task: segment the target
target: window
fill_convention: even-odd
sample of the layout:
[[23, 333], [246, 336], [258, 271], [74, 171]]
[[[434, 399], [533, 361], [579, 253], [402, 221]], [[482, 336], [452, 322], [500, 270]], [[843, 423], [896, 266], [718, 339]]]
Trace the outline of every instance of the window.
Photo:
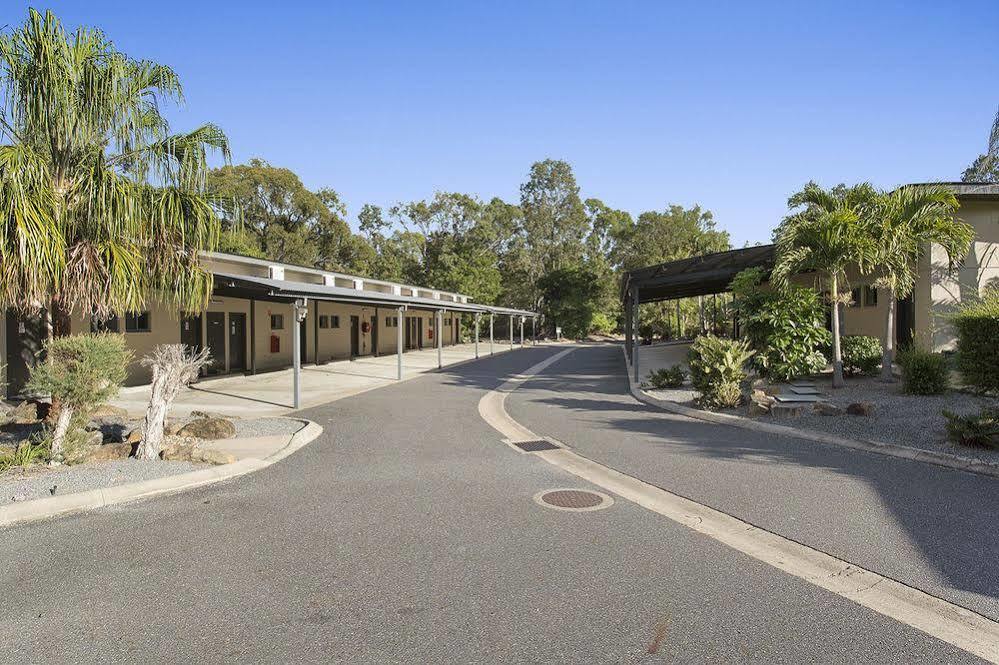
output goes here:
[[330, 327], [330, 319], [329, 315], [320, 315], [318, 318], [318, 324], [320, 329], [326, 329]]
[[399, 323], [399, 319], [397, 316], [393, 316], [395, 317], [392, 317], [393, 324], [393, 327], [398, 327]]
[[271, 330], [283, 330], [284, 326], [282, 314], [271, 314], [270, 318], [271, 320]]
[[112, 315], [112, 316], [106, 319], [100, 319], [95, 316], [91, 316], [91, 326], [90, 324], [91, 333], [119, 333], [119, 321], [117, 316]]
[[856, 287], [851, 290], [851, 300], [850, 307], [858, 307], [862, 306], [862, 291], [861, 287]]
[[386, 317], [385, 320], [385, 325], [387, 328], [392, 327], [392, 317]]
[[330, 318], [331, 328], [340, 328], [340, 319], [339, 315], [332, 315]]
[[870, 286], [864, 286], [864, 305], [868, 307], [876, 307], [878, 302], [877, 298], [878, 292], [877, 288]]
[[150, 332], [150, 315], [148, 311], [135, 313], [127, 313], [125, 316], [125, 332], [131, 333], [146, 332]]

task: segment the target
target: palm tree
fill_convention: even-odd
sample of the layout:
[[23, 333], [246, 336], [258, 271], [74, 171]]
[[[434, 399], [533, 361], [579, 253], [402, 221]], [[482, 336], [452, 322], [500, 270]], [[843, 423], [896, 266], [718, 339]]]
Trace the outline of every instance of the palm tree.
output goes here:
[[932, 243], [939, 245], [947, 254], [952, 268], [967, 252], [975, 236], [972, 227], [956, 219], [955, 214], [959, 205], [953, 190], [941, 185], [917, 186], [908, 185], [879, 195], [872, 203], [865, 215], [865, 221], [875, 245], [875, 254], [872, 264], [872, 273], [875, 277], [874, 285], [888, 294], [885, 323], [881, 377], [885, 381], [893, 381], [892, 366], [894, 358], [894, 348], [896, 298], [906, 298], [915, 287], [917, 264], [926, 248]]
[[847, 285], [846, 268], [853, 266], [865, 269], [873, 257], [873, 246], [863, 227], [861, 213], [876, 195], [874, 188], [867, 182], [850, 188], [840, 186], [832, 190], [825, 190], [814, 183], [810, 183], [789, 199], [789, 208], [794, 212], [783, 220], [775, 232], [776, 258], [772, 279], [780, 288], [789, 289], [791, 276], [804, 271], [814, 271], [829, 288], [833, 339], [833, 388], [844, 386], [839, 324], [840, 287]]
[[0, 36], [0, 85], [4, 94], [0, 116], [0, 265], [0, 306], [35, 311], [49, 306], [55, 335], [67, 334], [69, 314], [78, 311], [103, 317], [141, 309], [149, 292], [184, 310], [203, 309], [211, 296], [212, 278], [200, 265], [199, 250], [216, 248], [221, 228], [213, 200], [206, 192], [207, 152], [216, 151], [229, 160], [228, 142], [222, 131], [211, 123], [187, 133], [172, 134], [159, 106], [163, 101], [182, 102], [181, 84], [169, 67], [126, 57], [97, 29], [80, 28], [68, 35], [54, 13], [31, 10], [24, 26]]

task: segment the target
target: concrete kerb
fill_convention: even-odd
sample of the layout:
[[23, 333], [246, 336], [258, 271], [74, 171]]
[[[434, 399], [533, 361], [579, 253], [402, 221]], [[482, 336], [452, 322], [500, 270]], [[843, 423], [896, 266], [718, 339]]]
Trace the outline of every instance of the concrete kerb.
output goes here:
[[646, 404], [673, 413], [702, 421], [742, 428], [764, 433], [785, 436], [871, 452], [882, 455], [917, 461], [962, 471], [999, 478], [999, 464], [938, 452], [919, 449], [906, 446], [859, 439], [854, 439], [776, 424], [761, 422], [737, 415], [706, 411], [655, 398], [642, 391], [634, 379], [629, 358], [622, 347], [627, 367], [630, 391], [633, 397]]
[[34, 500], [0, 507], [0, 527], [45, 519], [165, 494], [171, 494], [248, 474], [271, 465], [290, 455], [314, 440], [323, 432], [323, 428], [315, 422], [298, 418], [291, 419], [304, 423], [304, 427], [296, 432], [283, 447], [264, 458], [245, 458], [232, 463], [176, 475]]

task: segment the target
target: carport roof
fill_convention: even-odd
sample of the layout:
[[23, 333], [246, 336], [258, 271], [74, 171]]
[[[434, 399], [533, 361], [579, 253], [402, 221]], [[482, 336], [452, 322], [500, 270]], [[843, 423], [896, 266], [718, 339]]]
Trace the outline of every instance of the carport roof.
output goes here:
[[622, 288], [622, 299], [626, 299], [630, 290], [637, 289], [640, 302], [651, 302], [725, 292], [734, 277], [745, 268], [759, 267], [768, 272], [774, 267], [774, 245], [762, 245], [752, 247], [702, 255], [633, 270], [626, 273]]
[[368, 305], [391, 307], [407, 306], [411, 308], [433, 310], [441, 309], [460, 312], [487, 313], [534, 317], [535, 313], [529, 311], [470, 303], [465, 303], [359, 290], [343, 287], [225, 273], [214, 272], [216, 292], [223, 295], [229, 294], [236, 297], [287, 300], [302, 298]]

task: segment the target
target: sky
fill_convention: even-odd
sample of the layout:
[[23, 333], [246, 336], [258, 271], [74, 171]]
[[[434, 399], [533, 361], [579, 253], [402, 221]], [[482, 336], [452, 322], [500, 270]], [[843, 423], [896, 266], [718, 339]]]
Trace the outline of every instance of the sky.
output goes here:
[[[308, 188], [333, 187], [347, 201], [352, 227], [363, 203], [382, 205], [431, 197], [435, 191], [458, 191], [515, 202], [532, 163], [550, 157], [571, 163], [583, 195], [635, 214], [676, 204], [708, 208], [737, 245], [768, 241], [790, 195], [811, 179], [828, 186], [865, 181], [886, 188], [909, 182], [955, 179], [984, 148], [999, 99], [999, 1], [951, 2], [665, 2], [337, 2], [173, 1], [166, 3], [54, 0], [34, 7], [54, 10], [67, 26], [99, 26], [125, 53], [174, 67], [185, 87], [186, 105], [167, 114], [178, 131], [214, 121], [228, 133], [235, 163], [258, 157], [297, 172]], [[29, 5], [7, 0], [0, 9], [0, 27], [21, 25]]]

